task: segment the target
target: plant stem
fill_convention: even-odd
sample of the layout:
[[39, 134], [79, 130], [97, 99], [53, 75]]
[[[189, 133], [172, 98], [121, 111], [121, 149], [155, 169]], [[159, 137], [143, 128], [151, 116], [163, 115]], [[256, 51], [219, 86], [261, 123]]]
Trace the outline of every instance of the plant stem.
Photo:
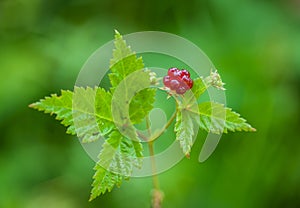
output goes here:
[[176, 109], [172, 116], [171, 117], [161, 130], [161, 131], [154, 135], [152, 135], [149, 116], [146, 117], [146, 125], [148, 133], [148, 136], [143, 135], [142, 133], [138, 132], [138, 136], [143, 139], [143, 140], [148, 142], [149, 154], [151, 158], [152, 178], [153, 187], [151, 207], [154, 208], [161, 208], [161, 206], [163, 199], [163, 193], [160, 189], [159, 181], [158, 179], [156, 165], [154, 155], [155, 155], [154, 148], [154, 141], [162, 135], [165, 131], [172, 123], [176, 117], [178, 110], [178, 102], [176, 99]]
[[154, 148], [153, 141], [149, 141], [148, 143], [149, 151], [151, 159], [152, 175], [153, 185], [154, 189], [160, 190], [159, 186], [159, 182], [158, 177], [156, 171], [156, 166], [154, 157], [155, 153], [154, 152]]
[[[151, 139], [149, 142], [148, 140], [149, 155], [150, 153], [151, 161], [152, 173], [153, 183], [154, 189], [158, 189], [159, 191], [159, 183], [158, 178], [156, 172], [156, 166], [154, 156], [155, 155], [154, 148], [154, 143]], [[151, 133], [150, 120], [148, 115], [146, 118], [146, 124], [149, 136], [150, 139], [151, 137]]]
[[150, 141], [149, 140], [149, 138], [140, 132], [138, 130], [137, 133], [138, 137], [145, 141], [146, 142]]
[[[156, 171], [156, 167], [154, 155], [155, 155], [154, 148], [154, 142], [153, 140], [149, 140], [148, 142], [149, 152], [151, 159], [152, 176], [153, 188], [152, 196], [152, 200], [151, 204], [152, 208], [161, 208], [162, 198], [163, 195], [160, 189], [158, 177]], [[146, 124], [149, 136], [150, 139], [151, 137], [151, 133], [150, 120], [148, 115], [146, 118]]]
[[154, 135], [152, 136], [154, 137], [150, 136], [150, 141], [153, 141], [160, 137], [165, 131], [172, 123], [176, 117], [176, 115], [178, 111], [177, 107], [176, 110], [172, 115], [171, 117], [165, 125], [161, 130], [161, 131]]
[[151, 132], [150, 119], [148, 114], [146, 117], [146, 127], [149, 135], [148, 136], [150, 139], [151, 137]]

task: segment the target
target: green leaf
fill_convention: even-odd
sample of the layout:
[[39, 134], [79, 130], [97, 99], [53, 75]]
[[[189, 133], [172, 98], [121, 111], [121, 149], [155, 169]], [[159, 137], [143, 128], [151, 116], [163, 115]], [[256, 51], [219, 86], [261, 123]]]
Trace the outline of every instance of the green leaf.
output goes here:
[[208, 86], [206, 85], [201, 77], [197, 77], [199, 78], [194, 79], [194, 83], [192, 89], [191, 89], [196, 99], [196, 100], [207, 90]]
[[123, 178], [128, 179], [132, 172], [133, 166], [140, 166], [139, 160], [142, 155], [142, 148], [140, 144], [125, 137], [115, 130], [110, 135], [103, 145], [103, 148], [99, 155], [99, 161], [94, 168], [96, 171], [93, 177], [94, 180], [92, 185], [93, 187], [91, 192], [90, 201], [100, 195], [105, 193], [106, 191], [110, 192], [115, 185], [120, 186]]
[[119, 32], [116, 31], [115, 38], [115, 43], [114, 41], [115, 48], [113, 51], [113, 57], [110, 62], [110, 69], [112, 73], [109, 74], [110, 81], [113, 88], [117, 87], [122, 80], [128, 75], [135, 71], [143, 69], [144, 67], [143, 61], [141, 57], [137, 58], [135, 53], [133, 52], [123, 39]]
[[92, 189], [89, 201], [91, 201], [100, 195], [106, 193], [106, 191], [110, 192], [116, 184], [119, 188], [122, 182], [122, 176], [118, 174], [113, 173], [109, 171], [108, 171], [101, 166], [97, 164], [96, 165], [94, 168], [95, 172], [96, 171], [93, 177], [94, 180], [92, 184], [93, 189]]
[[[150, 71], [144, 70], [144, 65], [141, 57], [137, 58], [136, 54], [130, 48], [123, 39], [121, 35], [116, 31], [115, 38], [115, 48], [113, 52], [113, 57], [110, 62], [110, 70], [113, 72], [109, 74], [110, 81], [112, 86], [112, 91], [115, 92], [117, 87], [120, 92], [118, 99], [122, 99], [126, 101], [122, 106], [124, 112], [128, 110], [129, 114], [130, 122], [134, 124], [140, 123], [145, 117], [153, 109], [153, 105], [155, 98], [156, 89], [149, 89], [151, 81], [150, 80]], [[134, 92], [134, 96], [130, 95]], [[129, 104], [130, 102], [130, 106], [126, 106]]]
[[179, 142], [184, 154], [188, 156], [191, 150], [191, 148], [193, 144], [193, 140], [194, 130], [193, 119], [194, 115], [190, 112], [184, 109], [182, 111], [178, 111], [176, 115], [176, 120], [175, 127], [174, 129], [176, 134], [176, 138]]
[[102, 130], [102, 134], [106, 135], [108, 133], [115, 127], [112, 116], [111, 111], [111, 103], [112, 97], [111, 93], [106, 91], [102, 88], [98, 88], [97, 92], [96, 90], [95, 108], [96, 114], [100, 116], [97, 117], [97, 122], [100, 130], [101, 129]]
[[51, 96], [50, 97], [46, 97], [38, 102], [29, 105], [29, 107], [36, 109], [40, 111], [45, 111], [43, 112], [48, 113], [51, 115], [56, 114], [56, 118], [57, 120], [61, 120], [63, 122], [61, 122], [64, 126], [69, 127], [66, 132], [73, 135], [77, 134], [76, 133], [73, 122], [72, 110], [72, 106], [73, 92], [69, 91], [61, 90], [61, 96], [57, 96], [57, 94], [51, 94]]
[[208, 132], [216, 133], [217, 134], [226, 133], [229, 131], [235, 132], [236, 131], [246, 131], [251, 132], [256, 131], [255, 128], [251, 127], [251, 125], [247, 123], [245, 119], [241, 118], [239, 114], [233, 111], [229, 108], [224, 107], [224, 105], [218, 103], [210, 102], [204, 102], [198, 105], [199, 109], [200, 110], [196, 113], [200, 115], [200, 124], [199, 122], [200, 127]]
[[184, 108], [198, 108], [197, 105], [197, 101], [200, 97], [207, 89], [210, 86], [206, 84], [201, 77], [197, 77], [199, 78], [194, 79], [194, 83], [192, 89], [187, 91], [183, 96], [182, 94], [182, 100], [181, 107]]
[[132, 159], [134, 159], [134, 163], [133, 163], [135, 167], [140, 168], [142, 167], [143, 157], [143, 147], [141, 142], [139, 141], [133, 141], [132, 139], [133, 149], [134, 147], [135, 157]]
[[112, 121], [112, 117], [109, 110], [111, 101], [111, 95], [103, 89], [99, 88], [89, 88], [91, 87], [83, 88], [75, 87], [74, 92], [62, 90], [60, 96], [53, 94], [49, 97], [42, 99], [38, 102], [31, 104], [30, 107], [46, 113], [52, 114], [56, 114], [56, 119], [62, 121], [61, 123], [67, 127], [67, 133], [78, 136], [83, 142], [90, 142], [98, 139], [110, 132], [114, 126]]
[[133, 98], [130, 103], [129, 108], [129, 113], [131, 121], [134, 124], [140, 123], [149, 113], [153, 108], [153, 104], [155, 101], [155, 99], [156, 89], [152, 89], [148, 88], [149, 89], [144, 89], [138, 92]]

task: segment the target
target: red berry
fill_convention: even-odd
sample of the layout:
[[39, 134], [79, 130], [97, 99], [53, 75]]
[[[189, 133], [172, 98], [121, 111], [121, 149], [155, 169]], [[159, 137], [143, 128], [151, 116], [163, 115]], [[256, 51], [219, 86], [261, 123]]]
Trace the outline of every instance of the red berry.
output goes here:
[[176, 90], [180, 85], [179, 81], [175, 79], [174, 79], [170, 81], [170, 89], [172, 90]]
[[170, 80], [171, 82], [170, 77], [171, 76], [166, 76], [163, 78], [163, 82], [166, 87], [169, 87], [170, 85]]
[[177, 90], [176, 88], [176, 93], [179, 94], [184, 94], [185, 93], [187, 89], [183, 86], [180, 86]]
[[181, 77], [186, 76], [189, 78], [190, 78], [190, 74], [187, 70], [183, 69], [182, 71], [181, 69]]
[[186, 69], [180, 70], [177, 68], [173, 67], [168, 70], [168, 75], [163, 78], [163, 81], [164, 85], [172, 90], [176, 91], [177, 94], [184, 94], [185, 92], [193, 87], [193, 81], [190, 77], [190, 74]]
[[171, 67], [168, 71], [168, 75], [170, 76], [174, 76], [174, 73], [180, 70], [174, 67], [172, 69]]

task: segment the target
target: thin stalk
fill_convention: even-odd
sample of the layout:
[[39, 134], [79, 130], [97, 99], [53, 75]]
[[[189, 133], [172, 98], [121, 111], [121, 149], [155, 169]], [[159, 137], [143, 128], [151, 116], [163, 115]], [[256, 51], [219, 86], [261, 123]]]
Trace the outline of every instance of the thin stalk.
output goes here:
[[153, 141], [149, 141], [148, 143], [149, 151], [151, 158], [152, 175], [152, 177], [153, 185], [154, 189], [158, 190], [160, 189], [158, 177], [156, 171], [156, 165], [154, 157], [155, 153], [154, 152], [154, 143]]
[[[152, 176], [153, 188], [152, 196], [152, 200], [151, 204], [152, 208], [161, 208], [161, 204], [163, 199], [163, 195], [161, 191], [160, 192], [160, 187], [158, 177], [156, 171], [156, 165], [154, 155], [155, 155], [154, 148], [154, 142], [155, 141], [151, 140], [149, 141], [148, 142], [149, 152], [151, 159]], [[152, 132], [151, 134], [150, 120], [148, 115], [146, 118], [146, 124], [149, 136], [150, 139], [151, 137]]]
[[172, 115], [168, 121], [165, 125], [159, 132], [152, 136], [150, 136], [150, 141], [154, 141], [162, 135], [165, 131], [172, 123], [176, 117], [177, 114], [179, 110], [178, 108], [178, 104], [179, 102], [177, 98], [175, 96], [174, 98], [176, 101], [176, 109], [174, 113]]
[[148, 142], [149, 153], [151, 158], [152, 178], [152, 179], [153, 186], [151, 208], [161, 208], [161, 206], [163, 199], [163, 193], [160, 189], [159, 180], [157, 175], [157, 171], [156, 166], [154, 155], [155, 155], [154, 146], [154, 141], [162, 135], [165, 131], [172, 123], [176, 117], [178, 110], [178, 101], [175, 97], [176, 103], [176, 109], [172, 116], [171, 117], [161, 130], [161, 131], [154, 135], [152, 135], [149, 116], [146, 117], [146, 125], [148, 133], [148, 135], [146, 136], [139, 132], [138, 131], [138, 136], [143, 140]]
[[[154, 155], [155, 155], [154, 148], [154, 144], [152, 140], [148, 141], [148, 143], [149, 153], [151, 158], [152, 174], [153, 183], [154, 189], [160, 190], [159, 189], [159, 183], [158, 178], [156, 172], [156, 167]], [[150, 120], [148, 115], [146, 118], [146, 124], [149, 136], [150, 139], [151, 137], [151, 133]]]
[[162, 129], [156, 134], [150, 137], [150, 141], [154, 141], [162, 135], [165, 131], [172, 123], [176, 117], [177, 112], [177, 108], [176, 110], [168, 121]]

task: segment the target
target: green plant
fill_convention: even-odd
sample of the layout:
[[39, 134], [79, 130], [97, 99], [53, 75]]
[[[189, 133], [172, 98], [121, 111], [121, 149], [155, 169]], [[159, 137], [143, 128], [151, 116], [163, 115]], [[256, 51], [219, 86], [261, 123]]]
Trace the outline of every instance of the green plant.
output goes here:
[[[230, 131], [255, 131], [240, 115], [218, 103], [208, 102], [197, 103], [198, 98], [210, 87], [214, 87], [224, 91], [222, 79], [215, 70], [206, 78], [199, 77], [192, 80], [188, 71], [184, 70], [180, 71], [173, 68], [169, 70], [163, 81], [165, 86], [160, 89], [167, 93], [168, 98], [173, 97], [176, 101], [176, 110], [161, 131], [151, 133], [149, 118], [149, 113], [153, 108], [157, 88], [152, 88], [163, 78], [157, 78], [154, 73], [144, 67], [142, 58], [137, 56], [126, 44], [121, 35], [116, 31], [115, 38], [115, 47], [110, 64], [110, 71], [109, 76], [111, 87], [108, 91], [98, 86], [93, 88], [89, 87], [75, 87], [73, 92], [62, 90], [60, 96], [53, 94], [29, 106], [45, 113], [55, 114], [57, 120], [67, 127], [67, 133], [78, 136], [82, 142], [92, 142], [103, 137], [106, 138], [98, 157], [99, 161], [94, 167], [95, 171], [90, 200], [94, 200], [98, 196], [112, 190], [115, 185], [120, 186], [123, 179], [129, 179], [134, 167], [140, 168], [143, 161], [143, 151], [141, 140], [147, 141], [151, 157], [154, 156], [153, 144], [175, 120], [175, 126], [174, 131], [184, 154], [189, 157], [197, 123], [204, 131], [220, 134]], [[152, 160], [154, 190], [152, 203], [154, 207], [159, 207], [162, 200], [162, 196], [155, 171], [155, 161]], [[146, 135], [135, 129], [134, 125], [144, 121], [147, 123], [148, 134]]]

